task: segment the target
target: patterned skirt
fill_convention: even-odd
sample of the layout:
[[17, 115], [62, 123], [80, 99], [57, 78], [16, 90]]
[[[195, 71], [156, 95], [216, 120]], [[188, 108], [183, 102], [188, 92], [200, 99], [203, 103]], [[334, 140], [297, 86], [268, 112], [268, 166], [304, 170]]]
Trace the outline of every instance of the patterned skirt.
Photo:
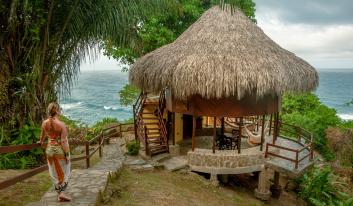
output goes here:
[[70, 161], [67, 161], [65, 157], [63, 148], [59, 145], [54, 145], [48, 144], [46, 151], [47, 160], [49, 169], [49, 173], [53, 182], [55, 189], [58, 193], [65, 191], [66, 188], [68, 184], [68, 180], [70, 175], [70, 169], [71, 165]]

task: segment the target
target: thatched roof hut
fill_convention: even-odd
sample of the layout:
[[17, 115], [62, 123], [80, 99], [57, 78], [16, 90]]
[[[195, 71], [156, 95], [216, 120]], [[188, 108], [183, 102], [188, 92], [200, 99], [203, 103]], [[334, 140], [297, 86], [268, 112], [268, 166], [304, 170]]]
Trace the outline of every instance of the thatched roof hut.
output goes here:
[[318, 84], [318, 75], [315, 69], [305, 61], [288, 51], [282, 48], [268, 37], [262, 30], [239, 10], [235, 10], [232, 15], [229, 10], [221, 10], [217, 5], [207, 11], [177, 39], [173, 42], [158, 49], [142, 57], [131, 66], [129, 78], [131, 83], [147, 91], [156, 93], [167, 87], [173, 95], [173, 99], [185, 102], [191, 98], [197, 96], [201, 98], [217, 100], [227, 98], [239, 100], [247, 96], [251, 96], [260, 99], [269, 95], [279, 97], [286, 91], [305, 92], [315, 89]]
[[167, 87], [170, 95], [167, 99], [167, 107], [169, 111], [197, 115], [222, 116], [230, 115], [235, 116], [270, 114], [279, 110], [280, 106], [280, 98], [285, 91], [300, 92], [307, 92], [316, 88], [318, 84], [318, 75], [315, 69], [305, 61], [294, 54], [282, 48], [268, 37], [262, 30], [239, 10], [235, 10], [232, 15], [230, 10], [221, 10], [217, 5], [207, 11], [177, 39], [172, 43], [164, 46], [144, 56], [135, 62], [130, 69], [130, 82], [146, 91], [156, 93]]

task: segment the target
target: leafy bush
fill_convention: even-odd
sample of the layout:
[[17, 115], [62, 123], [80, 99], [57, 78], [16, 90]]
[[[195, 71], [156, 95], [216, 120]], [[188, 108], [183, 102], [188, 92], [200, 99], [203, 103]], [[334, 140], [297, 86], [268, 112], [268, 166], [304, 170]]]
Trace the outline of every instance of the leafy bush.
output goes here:
[[127, 143], [126, 146], [129, 155], [137, 155], [139, 152], [140, 145], [138, 141], [134, 141]]
[[92, 139], [98, 135], [102, 132], [103, 128], [113, 123], [119, 123], [119, 121], [115, 118], [105, 118], [100, 121], [96, 122], [92, 127], [90, 127], [87, 133], [86, 139], [90, 140], [91, 139]]
[[[0, 155], [0, 169], [22, 169], [30, 167], [37, 166], [42, 162], [43, 158], [43, 149], [38, 148], [27, 151], [23, 151], [21, 152], [4, 154]], [[12, 132], [6, 135], [11, 135], [7, 137], [4, 136], [4, 131], [1, 131], [1, 146], [13, 145], [17, 145], [30, 144], [37, 142], [39, 140], [40, 130], [39, 126], [32, 124], [34, 123], [30, 123], [25, 125], [19, 129]], [[2, 130], [4, 130], [2, 126]]]
[[353, 198], [349, 198], [349, 196], [344, 192], [346, 185], [340, 180], [338, 176], [334, 175], [330, 167], [326, 167], [322, 168], [315, 167], [310, 171], [305, 174], [298, 180], [300, 187], [299, 196], [308, 201], [311, 205], [320, 206], [347, 206], [353, 204]]

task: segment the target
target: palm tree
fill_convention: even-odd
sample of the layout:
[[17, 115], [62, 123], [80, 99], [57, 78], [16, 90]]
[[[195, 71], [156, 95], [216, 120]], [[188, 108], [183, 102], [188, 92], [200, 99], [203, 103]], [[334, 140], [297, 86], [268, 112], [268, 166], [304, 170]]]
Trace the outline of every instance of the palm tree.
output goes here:
[[118, 45], [124, 45], [130, 40], [129, 31], [141, 17], [158, 12], [176, 11], [177, 2], [172, 0], [56, 0], [5, 0], [0, 6], [0, 66], [1, 72], [0, 81], [3, 88], [0, 97], [0, 121], [5, 122], [15, 114], [16, 122], [24, 123], [29, 120], [37, 122], [41, 120], [46, 105], [57, 98], [59, 92], [65, 92], [69, 90], [79, 70], [80, 63], [88, 55], [93, 58], [99, 52], [101, 41], [108, 37]]
[[[133, 33], [141, 20], [151, 15], [166, 12], [178, 12], [178, 0], [54, 0], [2, 0], [0, 7], [0, 80], [1, 89], [0, 94], [0, 123], [10, 122], [22, 124], [29, 121], [39, 122], [45, 113], [44, 109], [49, 102], [56, 100], [61, 91], [66, 93], [76, 78], [80, 64], [87, 56], [94, 58], [100, 49], [104, 40], [108, 39], [118, 46], [128, 45], [135, 37]], [[242, 2], [253, 2], [250, 0], [203, 0], [217, 2], [221, 5], [228, 3], [242, 7]], [[12, 127], [17, 127], [17, 124], [12, 124]]]

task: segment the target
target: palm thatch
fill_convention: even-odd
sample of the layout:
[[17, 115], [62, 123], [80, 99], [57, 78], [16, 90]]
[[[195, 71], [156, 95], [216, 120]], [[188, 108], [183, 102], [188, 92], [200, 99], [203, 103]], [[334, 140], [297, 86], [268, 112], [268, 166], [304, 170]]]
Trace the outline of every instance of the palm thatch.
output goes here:
[[232, 15], [229, 10], [223, 10], [216, 6], [207, 11], [177, 39], [172, 43], [164, 46], [142, 57], [131, 66], [129, 78], [131, 83], [147, 91], [157, 92], [166, 87], [170, 89], [175, 99], [186, 100], [195, 94], [207, 99], [217, 99], [231, 97], [240, 99], [246, 95], [255, 95], [259, 98], [269, 94], [280, 96], [286, 91], [299, 92], [306, 92], [315, 89], [318, 84], [318, 75], [315, 69], [305, 61], [288, 51], [282, 48], [273, 41], [255, 24], [239, 10], [235, 10]]

